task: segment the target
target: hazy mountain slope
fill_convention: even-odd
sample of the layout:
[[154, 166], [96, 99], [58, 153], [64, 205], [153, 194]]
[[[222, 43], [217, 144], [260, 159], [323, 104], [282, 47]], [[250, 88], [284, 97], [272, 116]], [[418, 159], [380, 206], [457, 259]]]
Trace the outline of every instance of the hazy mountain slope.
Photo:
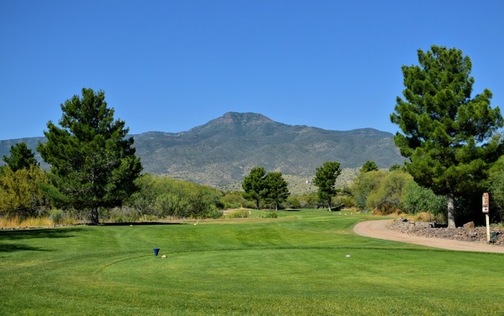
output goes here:
[[[335, 131], [306, 126], [288, 125], [276, 122], [260, 114], [252, 113], [238, 113], [230, 112], [205, 124], [181, 133], [148, 132], [134, 136], [137, 154], [141, 157], [145, 172], [168, 175], [214, 186], [227, 187], [238, 182], [255, 166], [264, 166], [268, 171], [275, 170], [302, 178], [312, 177], [315, 172], [315, 168], [327, 161], [339, 161], [343, 168], [358, 168], [367, 160], [375, 161], [380, 168], [387, 168], [393, 164], [404, 162], [393, 142], [392, 134], [372, 129], [360, 129], [349, 131]], [[0, 141], [0, 156], [8, 154], [10, 146], [19, 140]], [[30, 148], [35, 148], [37, 142], [44, 138], [28, 138], [20, 140], [27, 142]]]

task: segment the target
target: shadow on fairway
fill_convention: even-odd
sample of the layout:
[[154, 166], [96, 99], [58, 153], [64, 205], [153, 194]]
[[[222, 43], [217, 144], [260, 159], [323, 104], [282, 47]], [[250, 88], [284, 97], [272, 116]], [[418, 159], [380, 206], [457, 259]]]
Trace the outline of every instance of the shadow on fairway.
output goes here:
[[48, 251], [48, 250], [38, 247], [34, 247], [23, 244], [0, 244], [0, 253], [5, 252], [25, 251]]
[[6, 230], [0, 231], [0, 241], [7, 240], [16, 240], [38, 238], [65, 238], [74, 237], [73, 233], [77, 231], [82, 231], [78, 228], [45, 228], [43, 229], [34, 229], [12, 230]]
[[5, 241], [29, 239], [38, 238], [69, 238], [74, 236], [73, 233], [79, 229], [73, 228], [49, 228], [45, 229], [32, 229], [20, 230], [0, 231], [0, 252], [33, 251], [50, 251], [43, 248], [30, 246], [25, 244], [13, 243], [1, 243]]

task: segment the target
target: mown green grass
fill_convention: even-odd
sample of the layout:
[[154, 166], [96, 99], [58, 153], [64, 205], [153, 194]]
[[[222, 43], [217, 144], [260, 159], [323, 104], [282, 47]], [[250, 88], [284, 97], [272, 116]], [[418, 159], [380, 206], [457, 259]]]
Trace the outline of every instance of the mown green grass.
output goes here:
[[[0, 232], [0, 315], [78, 314], [83, 315], [140, 315], [441, 315], [502, 315], [504, 311], [504, 255], [447, 251], [356, 236], [352, 231], [353, 225], [365, 217], [358, 215], [343, 215], [338, 212], [305, 210], [297, 212], [281, 212], [277, 219], [260, 219], [255, 212], [251, 218], [175, 225], [151, 225], [82, 227]], [[155, 247], [161, 248], [160, 255], [166, 254], [167, 258], [154, 257], [151, 250]]]

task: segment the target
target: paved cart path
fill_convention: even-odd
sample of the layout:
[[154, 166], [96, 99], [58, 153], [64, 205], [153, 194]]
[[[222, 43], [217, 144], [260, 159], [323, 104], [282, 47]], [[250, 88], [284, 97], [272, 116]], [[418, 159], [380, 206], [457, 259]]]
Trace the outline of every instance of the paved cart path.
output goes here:
[[354, 228], [354, 232], [362, 236], [380, 239], [389, 240], [422, 245], [432, 247], [460, 251], [484, 252], [499, 253], [504, 253], [504, 247], [492, 245], [482, 242], [469, 242], [447, 239], [421, 237], [395, 231], [388, 229], [388, 225], [392, 220], [376, 220], [374, 221], [366, 221], [358, 223]]

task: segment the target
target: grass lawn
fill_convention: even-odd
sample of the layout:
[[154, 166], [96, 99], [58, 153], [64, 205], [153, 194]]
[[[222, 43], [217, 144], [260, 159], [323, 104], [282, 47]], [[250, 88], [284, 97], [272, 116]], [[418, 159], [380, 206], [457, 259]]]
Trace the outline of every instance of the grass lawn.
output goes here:
[[[78, 227], [17, 231], [0, 231], [0, 315], [6, 315], [97, 315], [306, 315], [504, 315], [504, 255], [447, 251], [419, 246], [360, 237], [351, 232], [353, 225], [364, 219], [363, 215], [315, 210], [303, 210], [294, 212], [279, 212], [279, 218], [261, 219], [256, 211], [251, 218], [202, 222], [197, 225], [191, 224]], [[154, 246], [161, 249], [158, 258], [153, 255]]]

